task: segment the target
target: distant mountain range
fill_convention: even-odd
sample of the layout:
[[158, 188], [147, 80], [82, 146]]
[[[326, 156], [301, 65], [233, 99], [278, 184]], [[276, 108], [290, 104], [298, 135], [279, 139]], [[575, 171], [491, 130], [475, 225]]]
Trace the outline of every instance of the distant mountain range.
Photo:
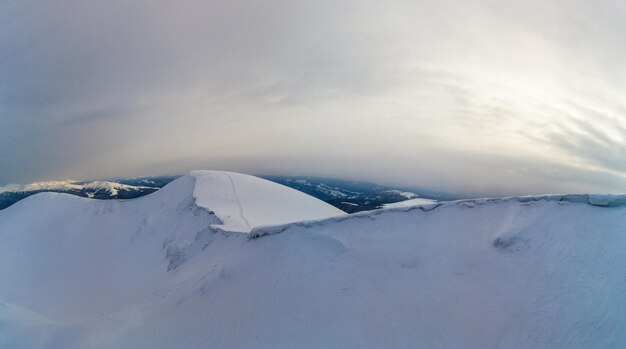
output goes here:
[[352, 213], [382, 208], [386, 205], [419, 198], [439, 201], [460, 199], [460, 196], [452, 194], [416, 188], [409, 188], [381, 185], [369, 182], [337, 179], [320, 177], [298, 176], [260, 176], [266, 179], [279, 183], [306, 193], [330, 204], [348, 213]]
[[38, 193], [45, 192], [50, 192], [65, 193], [87, 198], [102, 199], [131, 199], [147, 195], [156, 191], [180, 176], [160, 176], [158, 177], [147, 177], [117, 180], [79, 181], [68, 180], [60, 181], [50, 181], [40, 182], [24, 185], [19, 185], [11, 184], [0, 188], [0, 210], [5, 208], [25, 198]]
[[[419, 198], [439, 201], [458, 199], [462, 197], [451, 194], [421, 189], [404, 188], [380, 185], [370, 182], [345, 180], [332, 178], [301, 176], [259, 176], [306, 193], [332, 205], [348, 213], [352, 213], [386, 207], [386, 205]], [[114, 180], [78, 181], [71, 180], [39, 182], [25, 185], [8, 185], [0, 188], [0, 210], [5, 208], [29, 196], [43, 192], [52, 192], [65, 193], [87, 198], [102, 199], [131, 199], [147, 195], [156, 191], [180, 176], [153, 176]]]

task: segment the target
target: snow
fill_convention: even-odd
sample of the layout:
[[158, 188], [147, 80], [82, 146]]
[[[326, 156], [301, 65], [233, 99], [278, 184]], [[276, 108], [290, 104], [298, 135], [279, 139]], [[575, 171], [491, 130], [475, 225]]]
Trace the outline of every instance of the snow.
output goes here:
[[253, 176], [230, 172], [220, 171], [195, 171], [190, 174], [195, 178], [197, 184], [193, 193], [197, 205], [213, 212], [222, 222], [213, 226], [225, 231], [246, 233], [256, 226], [280, 224], [299, 221], [325, 218], [344, 214], [346, 213], [311, 196], [285, 186]]
[[12, 184], [0, 187], [0, 193], [9, 192], [21, 192], [44, 191], [59, 191], [82, 190], [86, 189], [91, 190], [103, 190], [107, 191], [113, 196], [117, 195], [119, 190], [126, 190], [153, 189], [149, 187], [134, 186], [108, 181], [99, 181], [83, 182], [72, 180], [62, 180], [60, 181], [50, 181], [38, 182], [24, 185]]
[[78, 181], [68, 180], [62, 180], [58, 181], [46, 181], [28, 184], [24, 185], [14, 184], [9, 184], [0, 188], [0, 193], [7, 192], [18, 192], [41, 191], [48, 190], [71, 189], [76, 189], [78, 190], [82, 188], [82, 186], [76, 184]]
[[436, 201], [434, 200], [419, 198], [413, 198], [415, 199], [411, 199], [393, 203], [385, 204], [384, 203], [383, 208], [392, 208], [405, 207], [409, 207], [417, 205], [426, 205], [436, 203]]
[[127, 190], [129, 191], [143, 189], [149, 189], [149, 187], [127, 185], [115, 182], [107, 181], [92, 181], [82, 185], [82, 189], [100, 190], [104, 190], [108, 192], [113, 196], [118, 195], [119, 190]]
[[324, 184], [318, 184], [316, 187], [318, 190], [326, 194], [334, 197], [343, 198], [344, 198], [348, 196], [344, 193], [340, 191], [328, 186]]
[[614, 200], [612, 196], [611, 195], [603, 194], [596, 194], [594, 195], [590, 195], [588, 200], [590, 204], [598, 206], [608, 206], [612, 204]]
[[[53, 193], [35, 194], [0, 212], [0, 348], [129, 348], [609, 348], [626, 348], [626, 196], [594, 195], [559, 195], [468, 200], [393, 208], [327, 218], [303, 214], [306, 221], [261, 227], [262, 222], [291, 220], [296, 214], [283, 214], [279, 196], [292, 201], [295, 197], [255, 179], [229, 173], [233, 183], [220, 172], [194, 172], [147, 196], [128, 201], [100, 201]], [[223, 217], [239, 213], [234, 190], [252, 229], [251, 234], [229, 233], [224, 228], [241, 228], [240, 216], [224, 223]], [[262, 210], [261, 193], [277, 196], [269, 199], [271, 210]], [[318, 210], [319, 205], [292, 203], [296, 206]], [[210, 186], [224, 185], [221, 191]]]
[[406, 191], [397, 190], [393, 189], [395, 190], [387, 190], [387, 192], [394, 193], [403, 196], [408, 199], [410, 199], [417, 198], [419, 195], [415, 193]]

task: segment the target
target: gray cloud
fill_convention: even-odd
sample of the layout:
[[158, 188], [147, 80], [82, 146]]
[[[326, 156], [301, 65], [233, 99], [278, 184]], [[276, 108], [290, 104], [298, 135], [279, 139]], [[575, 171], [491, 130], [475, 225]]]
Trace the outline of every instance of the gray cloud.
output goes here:
[[624, 191], [625, 176], [626, 84], [626, 5], [617, 1], [445, 1], [266, 1], [95, 1], [63, 0], [45, 3], [25, 0], [0, 3], [0, 183], [29, 181], [51, 178], [84, 178], [182, 172], [195, 168], [219, 168], [252, 172], [276, 172], [343, 176], [490, 194], [572, 191]]
[[549, 145], [586, 163], [619, 173], [626, 173], [626, 128], [618, 120], [589, 109], [578, 107], [585, 118], [567, 117], [563, 122], [556, 124], [555, 130], [544, 134], [542, 140]]

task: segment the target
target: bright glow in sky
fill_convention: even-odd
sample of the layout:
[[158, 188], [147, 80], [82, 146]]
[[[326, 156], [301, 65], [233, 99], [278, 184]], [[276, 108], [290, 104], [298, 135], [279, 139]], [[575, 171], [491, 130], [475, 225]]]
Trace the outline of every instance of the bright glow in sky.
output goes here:
[[626, 4], [622, 1], [540, 0], [346, 1], [193, 1], [86, 1], [70, 0], [43, 2], [12, 0], [0, 2], [0, 184], [58, 178], [96, 178], [184, 172], [198, 168], [223, 169], [253, 173], [303, 174], [344, 177], [492, 195], [557, 192], [626, 192]]

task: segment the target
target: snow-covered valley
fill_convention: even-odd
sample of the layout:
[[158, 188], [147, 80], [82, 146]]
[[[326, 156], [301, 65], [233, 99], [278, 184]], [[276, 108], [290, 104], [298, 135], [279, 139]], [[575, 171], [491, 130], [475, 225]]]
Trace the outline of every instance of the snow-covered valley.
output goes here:
[[348, 215], [323, 202], [286, 187], [247, 175], [210, 171], [196, 171], [147, 196], [127, 201], [101, 201], [54, 193], [35, 194], [0, 212], [0, 348], [624, 348], [626, 339], [626, 196], [575, 195], [484, 199], [436, 203], [425, 202]]

